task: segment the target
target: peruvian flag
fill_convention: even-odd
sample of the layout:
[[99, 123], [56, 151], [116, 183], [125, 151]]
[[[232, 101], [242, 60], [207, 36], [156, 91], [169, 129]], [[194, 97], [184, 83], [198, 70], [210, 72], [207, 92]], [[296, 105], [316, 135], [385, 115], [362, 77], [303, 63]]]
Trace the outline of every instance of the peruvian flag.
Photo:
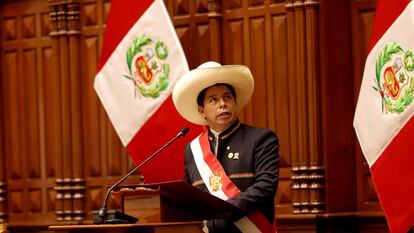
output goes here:
[[140, 163], [151, 155], [159, 148], [179, 133], [182, 128], [188, 126], [193, 129], [186, 138], [178, 140], [167, 149], [143, 167], [140, 171], [144, 176], [146, 183], [160, 182], [171, 180], [182, 179], [184, 174], [184, 145], [200, 132], [201, 128], [192, 126], [179, 115], [173, 104], [171, 96], [172, 90], [178, 78], [189, 70], [187, 62], [174, 28], [164, 4], [162, 0], [114, 0], [111, 4], [111, 9], [108, 17], [102, 53], [94, 85], [97, 93], [116, 131], [131, 157], [136, 164]]
[[362, 83], [354, 120], [354, 125], [361, 147], [370, 167], [372, 176], [378, 195], [386, 216], [391, 232], [396, 233], [406, 233], [414, 224], [414, 100], [414, 2], [410, 0], [379, 0], [377, 11], [369, 48], [369, 54], [366, 61]]

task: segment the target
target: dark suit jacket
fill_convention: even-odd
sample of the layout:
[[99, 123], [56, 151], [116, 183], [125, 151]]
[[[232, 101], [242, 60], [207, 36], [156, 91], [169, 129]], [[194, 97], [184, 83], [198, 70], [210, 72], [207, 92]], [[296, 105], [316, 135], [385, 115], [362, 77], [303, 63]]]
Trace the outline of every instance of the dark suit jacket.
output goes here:
[[[279, 160], [279, 145], [277, 137], [274, 132], [268, 129], [254, 128], [236, 121], [235, 123], [219, 135], [217, 140], [214, 135], [209, 129], [209, 139], [211, 151], [216, 155], [227, 175], [240, 190], [242, 194], [227, 201], [239, 207], [244, 212], [238, 213], [234, 213], [234, 217], [230, 219], [217, 219], [209, 222], [209, 226], [210, 232], [240, 232], [232, 223], [249, 213], [257, 209], [263, 213], [271, 224], [274, 220], [274, 197], [276, 193], [278, 180]], [[191, 149], [190, 144], [187, 144], [185, 150], [185, 181], [208, 193], [208, 189], [202, 180], [194, 160]]]

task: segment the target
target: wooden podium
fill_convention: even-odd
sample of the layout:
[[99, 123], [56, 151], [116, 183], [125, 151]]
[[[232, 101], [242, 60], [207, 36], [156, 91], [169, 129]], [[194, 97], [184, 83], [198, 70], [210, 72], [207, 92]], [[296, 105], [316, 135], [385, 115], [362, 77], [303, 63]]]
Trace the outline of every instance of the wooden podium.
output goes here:
[[195, 221], [216, 218], [226, 218], [232, 213], [240, 210], [239, 208], [194, 187], [182, 181], [169, 182], [139, 186], [132, 188], [123, 188], [113, 194], [121, 198], [122, 208], [123, 212], [132, 216], [139, 218], [139, 222], [143, 223], [166, 222]]
[[127, 224], [105, 225], [77, 225], [55, 226], [50, 226], [49, 229], [52, 230], [73, 233], [204, 233], [201, 229], [201, 221], [195, 222], [182, 222], [160, 223], [149, 223]]
[[201, 232], [201, 224], [202, 220], [217, 218], [225, 218], [236, 212], [241, 211], [238, 207], [200, 190], [182, 181], [167, 182], [155, 184], [132, 186], [125, 186], [111, 194], [120, 199], [122, 204], [122, 212], [135, 217], [139, 219], [136, 224], [122, 224], [110, 225], [106, 224], [98, 225], [80, 225], [58, 226], [51, 226], [50, 229], [57, 230], [64, 230], [68, 232], [135, 232], [155, 232], [159, 233], [174, 232]]

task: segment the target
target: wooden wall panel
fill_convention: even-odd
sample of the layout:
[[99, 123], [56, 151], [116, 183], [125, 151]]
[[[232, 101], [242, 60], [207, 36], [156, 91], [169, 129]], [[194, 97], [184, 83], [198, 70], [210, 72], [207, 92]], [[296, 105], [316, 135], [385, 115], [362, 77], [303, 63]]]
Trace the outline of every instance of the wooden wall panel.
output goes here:
[[275, 122], [273, 123], [279, 138], [280, 148], [280, 177], [277, 198], [277, 204], [282, 207], [283, 213], [292, 213], [293, 210], [292, 205], [291, 182], [290, 178], [292, 174], [290, 169], [292, 165], [291, 158], [291, 133], [290, 126], [291, 122], [289, 100], [289, 81], [287, 69], [287, 55], [288, 51], [287, 42], [287, 17], [283, 14], [272, 16], [272, 38], [272, 56], [273, 60], [272, 65], [272, 73], [273, 85], [268, 85], [273, 89], [274, 97], [273, 104]]
[[[266, 74], [266, 63], [267, 65], [265, 54], [265, 39], [266, 35], [265, 28], [265, 21], [264, 17], [258, 17], [250, 20], [249, 24], [250, 38], [250, 50], [251, 58], [250, 67], [255, 67], [252, 70], [253, 76], [255, 79], [255, 91], [253, 96], [249, 103], [246, 107], [247, 113], [245, 111], [246, 121], [250, 122], [254, 125], [260, 127], [266, 127], [269, 125], [267, 120], [268, 116], [267, 111], [268, 109], [264, 106], [267, 106], [267, 100], [268, 94], [266, 88], [268, 82]], [[268, 110], [272, 111], [271, 109]]]
[[[351, 5], [349, 1], [342, 0], [340, 1], [321, 1], [320, 10], [321, 23], [320, 44], [321, 69], [320, 76], [321, 110], [321, 135], [322, 149], [327, 182], [325, 196], [327, 212], [344, 212], [353, 211], [356, 205], [355, 184], [356, 180], [355, 169], [355, 132], [352, 124], [355, 109], [352, 78], [351, 29]], [[336, 18], [336, 21], [323, 20], [324, 19]], [[339, 28], [341, 29], [341, 33], [337, 33]]]
[[[16, 51], [9, 51], [4, 53], [2, 57], [3, 65], [3, 77], [9, 77], [8, 79], [2, 78], [4, 113], [4, 118], [5, 148], [5, 153], [16, 155], [20, 154], [20, 149], [18, 141], [20, 137], [19, 126], [19, 119], [18, 108], [12, 106], [17, 106], [19, 99], [19, 95], [15, 95], [18, 93], [17, 79], [18, 81], [17, 72], [17, 55]], [[18, 156], [12, 156], [14, 157], [8, 158], [7, 175], [10, 179], [18, 179], [22, 178], [21, 174], [22, 174], [20, 161]]]
[[[5, 169], [7, 164], [6, 159], [4, 144], [4, 129], [5, 129], [3, 117], [4, 105], [3, 101], [4, 97], [3, 92], [3, 84], [0, 80], [0, 90], [1, 91], [0, 98], [0, 128], [3, 130], [0, 130], [0, 224], [6, 222], [7, 216], [7, 178]], [[3, 62], [1, 52], [0, 54], [0, 79], [1, 81], [3, 74]], [[2, 41], [4, 33], [2, 32], [5, 30], [0, 30], [0, 41]], [[0, 53], [2, 50], [2, 42], [0, 44]], [[2, 10], [0, 6], [0, 15], [3, 15]]]
[[[26, 124], [21, 124], [25, 132], [22, 132], [23, 137], [19, 138], [22, 139], [26, 137], [26, 140], [21, 140], [20, 143], [27, 144], [26, 148], [27, 152], [23, 154], [24, 157], [20, 160], [27, 165], [26, 171], [28, 172], [28, 179], [36, 179], [40, 178], [40, 163], [41, 161], [39, 143], [40, 134], [39, 129], [39, 117], [38, 82], [39, 78], [38, 74], [39, 61], [37, 58], [38, 56], [35, 49], [28, 49], [23, 51], [22, 67], [25, 67], [25, 74], [20, 76], [25, 78], [19, 78], [21, 81], [19, 85], [20, 87], [24, 87], [27, 89], [22, 90], [22, 98], [24, 95], [23, 106], [22, 112], [24, 117], [22, 120], [26, 122]], [[35, 35], [29, 34], [32, 38]]]
[[202, 63], [211, 59], [210, 58], [211, 54], [216, 53], [212, 49], [212, 42], [211, 38], [215, 36], [217, 32], [212, 32], [206, 9], [206, 1], [171, 0], [166, 0], [165, 2], [170, 15], [177, 30], [177, 33], [184, 50], [190, 68], [195, 68]]
[[41, 145], [44, 145], [46, 177], [51, 178], [56, 177], [57, 155], [61, 154], [62, 148], [60, 138], [55, 135], [61, 135], [60, 108], [60, 81], [57, 77], [57, 70], [55, 66], [48, 65], [57, 60], [55, 50], [50, 46], [42, 48], [42, 59], [43, 61], [42, 66], [43, 74], [40, 79], [43, 80], [42, 90], [43, 104], [43, 117], [44, 121], [40, 125], [44, 127], [43, 134], [44, 132], [44, 138]]
[[[86, 77], [81, 79], [82, 106], [83, 112], [82, 110], [83, 117], [82, 121], [83, 125], [82, 126], [85, 137], [84, 138], [83, 155], [91, 155], [85, 162], [85, 175], [88, 177], [98, 177], [103, 175], [103, 160], [105, 155], [100, 142], [103, 134], [102, 132], [104, 129], [100, 127], [100, 122], [102, 111], [100, 103], [93, 89], [94, 74], [96, 73], [97, 62], [99, 58], [99, 49], [98, 38], [95, 36], [86, 36], [81, 44], [82, 58], [88, 61], [88, 66], [82, 68], [82, 77]], [[100, 156], [95, 156], [99, 154]]]
[[206, 48], [205, 46], [209, 47], [210, 41], [210, 28], [208, 24], [198, 24], [197, 26], [196, 24], [197, 31], [196, 35], [197, 47], [198, 60], [202, 61], [206, 61], [210, 60], [211, 54], [211, 53], [210, 49], [204, 49]]
[[271, 4], [267, 1], [223, 1], [223, 40], [223, 64], [246, 64], [251, 68], [255, 81], [255, 91], [251, 100], [239, 116], [242, 121], [260, 127], [272, 128], [278, 134], [281, 145], [280, 156], [280, 178], [277, 196], [277, 214], [288, 214], [292, 213], [291, 192], [291, 138], [289, 99], [289, 82], [287, 59], [288, 50], [287, 43], [287, 20], [284, 4]]
[[[6, 173], [8, 180], [7, 184], [9, 213], [8, 222], [14, 224], [18, 223], [23, 225], [28, 224], [33, 220], [37, 220], [39, 224], [54, 220], [54, 209], [47, 208], [48, 190], [53, 190], [53, 183], [55, 166], [53, 162], [58, 153], [52, 148], [58, 148], [60, 142], [55, 130], [59, 125], [45, 124], [45, 121], [51, 119], [50, 123], [57, 122], [56, 118], [49, 108], [54, 108], [48, 101], [52, 101], [57, 96], [52, 94], [56, 89], [49, 89], [48, 83], [53, 81], [52, 74], [48, 71], [53, 70], [53, 53], [51, 41], [48, 37], [49, 27], [47, 1], [39, 1], [30, 4], [21, 2], [7, 4], [2, 7], [1, 21], [2, 35], [2, 71], [1, 78], [3, 114], [2, 125], [4, 125], [4, 142], [8, 144], [4, 148], [4, 153], [8, 155], [7, 160]], [[52, 133], [54, 138], [50, 141], [45, 140]], [[49, 142], [54, 144], [49, 146]]]
[[[355, 105], [357, 101], [364, 69], [365, 60], [368, 54], [368, 45], [375, 15], [375, 11], [376, 1], [372, 0], [360, 0], [358, 1], [354, 0], [352, 3], [352, 29], [353, 33], [352, 36], [353, 70], [353, 81], [355, 94], [354, 99]], [[376, 215], [383, 212], [382, 211], [370, 174], [369, 167], [363, 155], [358, 142], [355, 149], [356, 153], [356, 165], [357, 187], [357, 203], [359, 211], [366, 212]]]
[[223, 47], [224, 53], [224, 57], [223, 64], [229, 64], [233, 63], [236, 64], [243, 64], [244, 56], [243, 50], [244, 40], [243, 36], [244, 32], [243, 21], [239, 19], [231, 19], [233, 20], [224, 21], [223, 24], [224, 36], [226, 37], [223, 41], [224, 45]]

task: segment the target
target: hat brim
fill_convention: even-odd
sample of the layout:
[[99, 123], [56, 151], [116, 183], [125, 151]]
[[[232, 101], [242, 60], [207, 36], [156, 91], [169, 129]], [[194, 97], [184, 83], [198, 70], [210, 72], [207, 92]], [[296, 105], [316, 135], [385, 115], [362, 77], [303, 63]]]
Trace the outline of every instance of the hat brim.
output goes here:
[[173, 101], [176, 108], [181, 115], [187, 120], [195, 124], [202, 125], [208, 125], [207, 121], [202, 117], [198, 111], [197, 97], [202, 90], [213, 85], [220, 83], [228, 84], [234, 87], [236, 94], [236, 100], [237, 112], [241, 110], [247, 103], [251, 97], [254, 89], [254, 79], [248, 67], [241, 65], [226, 65], [226, 66], [202, 68], [192, 70], [181, 77], [176, 84], [173, 91]]

